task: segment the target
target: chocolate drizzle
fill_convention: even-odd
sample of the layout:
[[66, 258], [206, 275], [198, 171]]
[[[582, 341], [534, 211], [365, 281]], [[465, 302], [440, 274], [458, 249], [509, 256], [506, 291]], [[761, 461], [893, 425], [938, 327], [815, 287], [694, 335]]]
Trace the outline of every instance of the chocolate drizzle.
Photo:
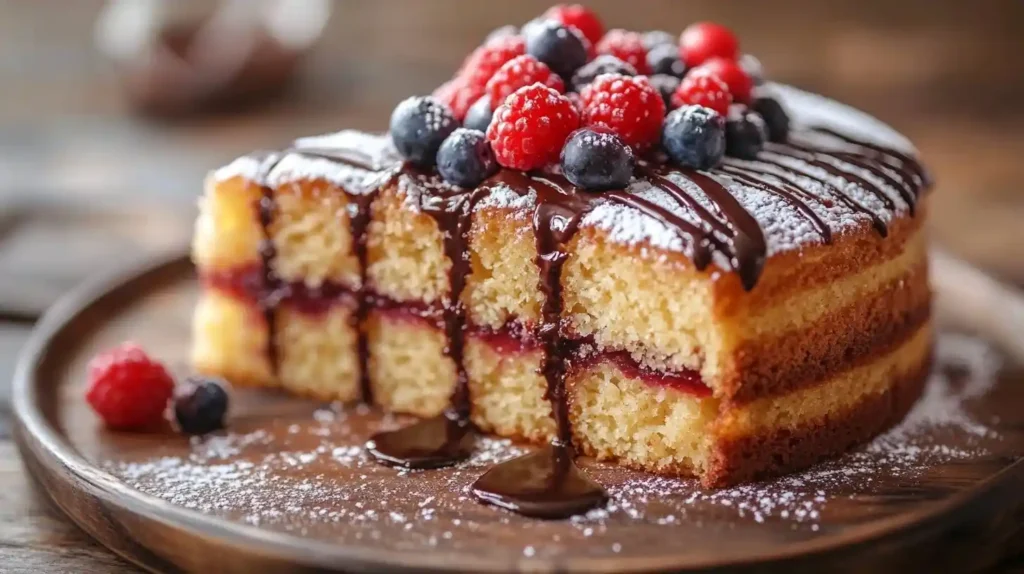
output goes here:
[[[268, 174], [287, 153], [323, 159], [364, 171], [375, 180], [359, 193], [347, 191], [349, 223], [360, 274], [353, 317], [363, 400], [372, 402], [366, 322], [374, 303], [367, 275], [367, 243], [374, 201], [380, 190], [402, 180], [419, 189], [417, 208], [436, 222], [449, 263], [447, 291], [439, 313], [446, 340], [444, 352], [454, 364], [456, 375], [448, 407], [443, 413], [398, 430], [379, 433], [367, 444], [371, 454], [384, 464], [409, 468], [434, 468], [462, 462], [473, 453], [477, 432], [472, 422], [469, 376], [464, 363], [467, 312], [462, 298], [471, 269], [469, 241], [476, 204], [500, 187], [523, 196], [537, 195], [532, 215], [539, 289], [543, 296], [541, 319], [534, 331], [527, 334], [543, 350], [541, 369], [556, 431], [549, 446], [491, 468], [472, 485], [477, 499], [531, 516], [550, 518], [570, 516], [603, 504], [608, 495], [576, 465], [566, 380], [580, 344], [563, 336], [563, 269], [572, 251], [567, 248], [586, 217], [595, 208], [608, 203], [631, 208], [661, 223], [679, 237], [684, 252], [701, 271], [714, 262], [735, 273], [744, 289], [754, 289], [769, 253], [768, 240], [756, 217], [722, 182], [727, 180], [778, 197], [809, 222], [825, 244], [833, 241], [834, 230], [820, 214], [839, 205], [856, 214], [869, 217], [875, 230], [884, 237], [888, 231], [884, 217], [898, 208], [879, 182], [896, 191], [911, 213], [921, 190], [929, 181], [917, 161], [901, 152], [819, 128], [810, 131], [839, 141], [839, 147], [826, 149], [798, 142], [774, 144], [756, 161], [727, 160], [711, 174], [669, 167], [658, 162], [640, 162], [636, 172], [678, 207], [672, 210], [630, 189], [593, 193], [573, 187], [562, 175], [551, 172], [526, 173], [504, 170], [472, 191], [446, 185], [434, 174], [424, 173], [387, 155], [376, 158], [350, 146], [293, 148], [266, 159], [256, 179], [262, 190], [257, 215], [265, 237], [259, 249], [262, 266], [259, 301], [269, 329], [268, 357], [276, 369], [274, 311], [293, 291], [273, 271], [276, 254], [270, 232], [277, 211]], [[870, 209], [826, 179], [789, 166], [772, 155], [794, 158], [846, 181], [879, 199], [880, 210]], [[807, 187], [808, 179], [821, 186]]]

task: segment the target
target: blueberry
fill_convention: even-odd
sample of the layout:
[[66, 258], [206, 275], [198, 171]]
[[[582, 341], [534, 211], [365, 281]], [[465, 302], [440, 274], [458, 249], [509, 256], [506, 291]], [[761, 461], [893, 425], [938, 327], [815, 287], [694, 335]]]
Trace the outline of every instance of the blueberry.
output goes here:
[[669, 157], [678, 165], [700, 169], [709, 169], [717, 165], [724, 155], [726, 147], [726, 121], [722, 115], [706, 107], [694, 105], [686, 105], [670, 112], [663, 125], [662, 134], [662, 145]]
[[177, 424], [183, 433], [191, 435], [203, 435], [224, 428], [228, 405], [228, 394], [224, 383], [216, 379], [197, 378], [187, 380], [182, 390], [177, 391], [174, 401], [174, 413]]
[[469, 109], [463, 123], [463, 127], [484, 132], [486, 132], [491, 122], [493, 111], [489, 96], [484, 95], [475, 102]]
[[523, 32], [527, 53], [545, 64], [564, 79], [572, 78], [574, 72], [586, 63], [588, 56], [585, 40], [575, 28], [571, 28], [553, 20], [545, 20], [537, 23], [531, 23], [524, 27]]
[[443, 143], [437, 155], [439, 173], [447, 182], [460, 186], [470, 188], [475, 187], [498, 170], [498, 165], [490, 145], [483, 132], [471, 129], [459, 128], [452, 133]]
[[743, 159], [755, 159], [758, 153], [762, 149], [767, 138], [767, 127], [761, 116], [742, 105], [732, 105], [726, 123], [726, 147], [728, 155]]
[[450, 109], [431, 97], [413, 96], [396, 105], [390, 120], [390, 132], [396, 148], [401, 155], [418, 166], [428, 168], [435, 164], [437, 151], [446, 137], [459, 126]]
[[686, 67], [680, 58], [678, 47], [673, 44], [662, 44], [654, 47], [649, 50], [646, 57], [648, 65], [653, 74], [665, 74], [681, 78], [685, 75]]
[[563, 174], [574, 185], [589, 190], [603, 190], [623, 188], [628, 185], [634, 171], [635, 159], [632, 151], [618, 136], [611, 132], [592, 128], [581, 128], [570, 135], [561, 152], [561, 163]]
[[662, 30], [655, 30], [642, 33], [642, 42], [645, 49], [649, 51], [653, 49], [656, 46], [667, 44], [672, 45], [678, 53], [678, 37]]
[[753, 104], [753, 108], [763, 119], [767, 127], [767, 131], [770, 141], [777, 142], [784, 142], [788, 137], [790, 125], [790, 119], [785, 109], [779, 101], [770, 97], [757, 97]]
[[605, 54], [600, 55], [590, 62], [578, 69], [572, 77], [570, 84], [574, 90], [578, 92], [584, 87], [592, 82], [598, 76], [602, 74], [613, 73], [629, 76], [633, 76], [637, 75], [637, 71], [633, 66], [614, 56]]
[[671, 110], [672, 106], [671, 100], [674, 93], [681, 82], [680, 78], [670, 75], [660, 74], [656, 74], [649, 77], [650, 84], [657, 89], [661, 95], [665, 103], [666, 109]]

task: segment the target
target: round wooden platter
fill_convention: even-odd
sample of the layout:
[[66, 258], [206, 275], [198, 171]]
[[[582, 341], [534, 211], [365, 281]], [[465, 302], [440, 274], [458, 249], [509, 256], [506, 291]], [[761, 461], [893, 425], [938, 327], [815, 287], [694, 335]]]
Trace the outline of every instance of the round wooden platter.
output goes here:
[[[1024, 377], [1010, 365], [1024, 357], [1024, 304], [1009, 289], [941, 254], [933, 259], [938, 308], [944, 326], [937, 350], [939, 365], [926, 395], [908, 423], [841, 460], [771, 482], [705, 493], [689, 480], [660, 478], [596, 463], [583, 464], [613, 495], [609, 508], [569, 521], [535, 521], [475, 503], [465, 488], [489, 463], [527, 448], [487, 439], [474, 459], [458, 468], [412, 473], [376, 466], [361, 448], [371, 430], [402, 422], [367, 408], [317, 404], [269, 392], [239, 390], [234, 394], [231, 431], [192, 441], [167, 429], [148, 433], [117, 433], [103, 430], [82, 399], [86, 361], [93, 353], [127, 339], [135, 340], [185, 375], [191, 311], [197, 292], [193, 269], [184, 256], [174, 256], [83, 287], [51, 310], [23, 354], [15, 384], [16, 431], [26, 465], [51, 498], [79, 526], [120, 555], [153, 571], [280, 572], [380, 570], [703, 571], [926, 571], [973, 569], [992, 563], [1020, 540], [1024, 509]], [[951, 327], [980, 335], [947, 334]]]

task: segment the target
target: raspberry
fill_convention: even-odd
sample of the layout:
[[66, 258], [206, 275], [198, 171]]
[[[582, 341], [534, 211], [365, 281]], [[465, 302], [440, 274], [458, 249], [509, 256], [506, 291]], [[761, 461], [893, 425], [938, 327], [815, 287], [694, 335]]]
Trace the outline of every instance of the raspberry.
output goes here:
[[584, 111], [584, 126], [602, 125], [612, 130], [628, 145], [638, 152], [644, 150], [658, 141], [663, 120], [665, 116], [665, 104], [658, 90], [643, 76], [626, 76], [615, 74], [605, 74], [598, 77], [580, 93]]
[[540, 84], [535, 84], [519, 89], [507, 98], [504, 104], [497, 108], [487, 132], [487, 140], [491, 142], [498, 163], [503, 166], [524, 171], [539, 168], [556, 161], [567, 138], [580, 124], [579, 114], [569, 99], [552, 89]]
[[598, 54], [608, 54], [614, 56], [635, 68], [640, 75], [648, 75], [650, 71], [647, 60], [647, 52], [643, 42], [643, 36], [638, 33], [620, 29], [613, 29], [608, 32], [595, 47]]
[[600, 19], [590, 10], [579, 4], [568, 5], [560, 4], [551, 7], [542, 17], [556, 20], [567, 26], [573, 27], [580, 31], [591, 44], [597, 44], [604, 35], [604, 26]]
[[435, 99], [448, 107], [456, 119], [461, 122], [465, 117], [469, 109], [484, 93], [484, 86], [470, 86], [463, 76], [456, 76], [435, 89], [432, 94]]
[[486, 93], [486, 84], [497, 70], [508, 61], [525, 54], [525, 43], [522, 37], [517, 35], [509, 35], [491, 39], [468, 56], [456, 76], [451, 82], [456, 85], [447, 88], [451, 92], [440, 95], [434, 94], [437, 99], [449, 106], [458, 121], [463, 120], [470, 106]]
[[136, 429], [151, 426], [161, 421], [165, 410], [174, 390], [174, 381], [162, 365], [148, 357], [140, 347], [132, 343], [124, 343], [114, 349], [98, 354], [88, 364], [88, 388], [85, 399], [110, 428], [123, 429]]
[[726, 116], [733, 99], [726, 83], [716, 75], [701, 68], [697, 68], [682, 80], [672, 97], [672, 105], [674, 109], [687, 105], [700, 105], [716, 111], [722, 116]]
[[721, 57], [734, 60], [739, 57], [739, 46], [738, 41], [730, 29], [719, 24], [708, 22], [702, 22], [691, 25], [684, 30], [680, 37], [679, 53], [686, 66], [691, 68], [697, 66], [714, 57]]
[[750, 77], [741, 67], [737, 61], [719, 57], [715, 57], [704, 62], [698, 69], [712, 73], [720, 78], [727, 86], [735, 102], [747, 104], [751, 103], [751, 97], [753, 86], [753, 82]]
[[503, 103], [508, 96], [520, 88], [537, 83], [543, 84], [561, 93], [565, 91], [564, 82], [558, 75], [554, 74], [548, 66], [529, 55], [523, 55], [506, 62], [491, 78], [487, 83], [486, 92], [492, 102]]

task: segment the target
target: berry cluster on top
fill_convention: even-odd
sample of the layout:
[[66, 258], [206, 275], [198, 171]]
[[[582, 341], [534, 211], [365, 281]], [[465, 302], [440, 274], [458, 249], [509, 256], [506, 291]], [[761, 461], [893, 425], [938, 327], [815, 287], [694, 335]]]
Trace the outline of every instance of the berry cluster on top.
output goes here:
[[637, 161], [656, 158], [685, 168], [711, 169], [727, 154], [746, 159], [754, 158], [767, 140], [780, 141], [788, 136], [789, 119], [781, 103], [762, 93], [763, 74], [756, 58], [742, 54], [736, 37], [728, 28], [709, 22], [690, 25], [678, 38], [662, 30], [642, 33], [618, 29], [608, 30], [594, 13], [581, 5], [557, 5], [519, 29], [509, 26], [495, 30], [464, 62], [455, 76], [428, 96], [408, 97], [392, 113], [389, 130], [399, 153], [421, 168], [435, 168], [447, 182], [473, 188], [502, 167], [530, 172], [559, 164], [567, 180], [582, 188], [595, 191], [626, 187]]

